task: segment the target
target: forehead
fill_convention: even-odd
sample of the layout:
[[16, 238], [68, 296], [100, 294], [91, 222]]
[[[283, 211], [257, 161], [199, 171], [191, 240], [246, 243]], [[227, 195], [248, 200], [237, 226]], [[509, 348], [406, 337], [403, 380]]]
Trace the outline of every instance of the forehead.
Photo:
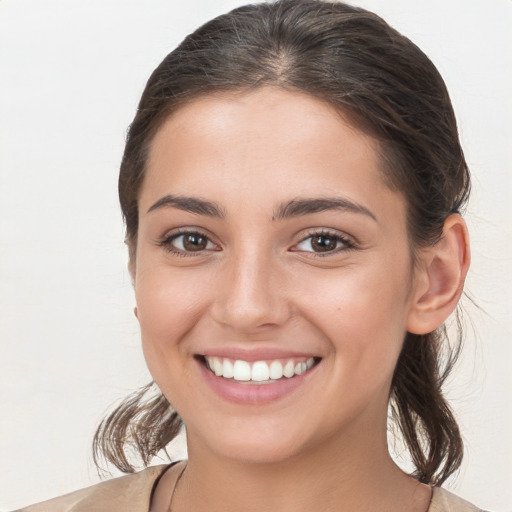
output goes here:
[[184, 105], [169, 117], [156, 134], [150, 150], [145, 180], [140, 198], [141, 212], [164, 194], [178, 194], [211, 197], [217, 195], [217, 201], [239, 201], [240, 206], [256, 201], [260, 205], [297, 196], [348, 196], [359, 203], [385, 203], [388, 199], [397, 197], [384, 183], [377, 142], [353, 126], [328, 104], [307, 94], [270, 87], [265, 87], [249, 92], [224, 93], [200, 97]]

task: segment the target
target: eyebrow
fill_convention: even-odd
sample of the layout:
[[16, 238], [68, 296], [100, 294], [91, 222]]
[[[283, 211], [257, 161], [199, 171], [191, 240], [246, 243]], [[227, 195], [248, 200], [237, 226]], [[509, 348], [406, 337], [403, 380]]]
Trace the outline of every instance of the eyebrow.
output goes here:
[[[376, 216], [367, 208], [359, 204], [343, 198], [336, 197], [332, 198], [315, 198], [295, 199], [283, 204], [279, 206], [272, 218], [273, 221], [286, 219], [331, 210], [341, 210], [365, 215], [377, 221]], [[216, 203], [198, 198], [186, 196], [175, 196], [170, 194], [163, 197], [156, 202], [148, 209], [147, 213], [161, 208], [172, 207], [192, 213], [218, 218], [224, 218], [224, 212]]]
[[221, 208], [216, 204], [212, 202], [193, 197], [183, 196], [175, 196], [170, 194], [163, 197], [156, 202], [148, 209], [147, 214], [158, 209], [168, 207], [173, 207], [184, 211], [201, 215], [205, 215], [210, 217], [223, 218], [224, 214]]
[[272, 218], [274, 220], [279, 220], [331, 210], [340, 210], [365, 215], [377, 222], [376, 216], [368, 209], [361, 205], [344, 198], [335, 197], [331, 198], [294, 199], [280, 206]]

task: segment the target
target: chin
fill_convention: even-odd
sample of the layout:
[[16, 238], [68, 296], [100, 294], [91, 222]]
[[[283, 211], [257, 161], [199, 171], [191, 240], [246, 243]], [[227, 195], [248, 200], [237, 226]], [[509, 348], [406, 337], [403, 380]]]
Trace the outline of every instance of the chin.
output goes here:
[[248, 443], [246, 441], [237, 445], [233, 445], [220, 447], [216, 447], [216, 455], [223, 458], [245, 464], [277, 464], [295, 457], [301, 451], [295, 446], [291, 446], [283, 445], [283, 442], [272, 444], [256, 442]]
[[[285, 431], [281, 428], [274, 428], [260, 425], [259, 428], [226, 428], [222, 430], [212, 429], [199, 439], [187, 429], [187, 433], [189, 449], [189, 455], [194, 453], [198, 447], [210, 451], [215, 457], [247, 464], [268, 464], [279, 463], [294, 457], [300, 453], [304, 446], [300, 441], [301, 437], [295, 432]], [[212, 436], [214, 431], [219, 434]]]

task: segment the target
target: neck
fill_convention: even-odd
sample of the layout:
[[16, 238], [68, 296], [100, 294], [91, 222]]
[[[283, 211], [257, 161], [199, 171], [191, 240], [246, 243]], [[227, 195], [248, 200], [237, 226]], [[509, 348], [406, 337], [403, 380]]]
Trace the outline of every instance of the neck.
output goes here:
[[357, 433], [357, 442], [344, 432], [342, 440], [333, 438], [321, 446], [301, 451], [301, 455], [284, 460], [265, 463], [253, 463], [223, 458], [201, 446], [198, 440], [189, 440], [189, 462], [174, 496], [172, 512], [192, 511], [197, 512], [260, 512], [264, 511], [283, 512], [304, 512], [314, 510], [344, 512], [390, 511], [426, 512], [431, 490], [405, 474], [394, 464], [387, 450], [385, 430], [380, 436], [369, 435], [365, 443], [361, 443], [361, 432]]

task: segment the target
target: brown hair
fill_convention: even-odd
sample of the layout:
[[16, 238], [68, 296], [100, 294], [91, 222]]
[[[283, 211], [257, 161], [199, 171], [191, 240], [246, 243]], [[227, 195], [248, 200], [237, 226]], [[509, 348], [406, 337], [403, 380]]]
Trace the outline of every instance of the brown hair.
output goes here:
[[[403, 193], [408, 206], [408, 230], [412, 249], [435, 244], [441, 235], [445, 218], [463, 207], [469, 195], [469, 173], [458, 138], [456, 121], [446, 87], [436, 68], [420, 49], [373, 13], [341, 3], [316, 0], [281, 0], [274, 3], [253, 4], [238, 8], [207, 23], [190, 35], [158, 66], [149, 79], [128, 134], [119, 176], [119, 195], [126, 226], [126, 237], [133, 262], [138, 230], [138, 196], [144, 177], [146, 160], [153, 137], [166, 118], [177, 108], [200, 95], [225, 90], [247, 90], [269, 85], [303, 91], [331, 104], [357, 127], [378, 140], [388, 186]], [[462, 442], [458, 426], [440, 389], [460, 350], [460, 322], [458, 343], [451, 353], [444, 326], [426, 335], [407, 334], [396, 368], [391, 389], [391, 412], [402, 433], [416, 468], [414, 475], [422, 482], [438, 485], [460, 466], [462, 455]], [[101, 454], [124, 472], [134, 471], [125, 453], [133, 448], [145, 465], [176, 436], [181, 426], [181, 420], [160, 392], [148, 400], [149, 386], [130, 397], [102, 422], [94, 438], [95, 462]]]

